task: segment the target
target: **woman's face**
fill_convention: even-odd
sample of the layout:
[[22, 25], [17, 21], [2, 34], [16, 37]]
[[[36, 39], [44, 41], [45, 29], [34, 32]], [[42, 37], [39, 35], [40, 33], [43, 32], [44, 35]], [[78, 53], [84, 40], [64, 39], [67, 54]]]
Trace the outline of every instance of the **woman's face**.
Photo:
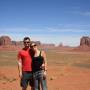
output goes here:
[[31, 50], [32, 48], [35, 52], [37, 49], [37, 45], [33, 43], [31, 45]]

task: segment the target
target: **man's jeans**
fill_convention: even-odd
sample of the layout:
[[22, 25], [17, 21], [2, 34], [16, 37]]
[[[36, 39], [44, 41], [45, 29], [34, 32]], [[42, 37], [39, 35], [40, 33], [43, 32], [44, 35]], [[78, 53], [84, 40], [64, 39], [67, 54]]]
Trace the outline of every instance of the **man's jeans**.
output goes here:
[[41, 70], [39, 71], [38, 71], [34, 73], [33, 74], [34, 83], [34, 87], [35, 89], [33, 90], [40, 90], [40, 83], [41, 85], [42, 90], [47, 90], [46, 79], [47, 78], [43, 78], [43, 71]]

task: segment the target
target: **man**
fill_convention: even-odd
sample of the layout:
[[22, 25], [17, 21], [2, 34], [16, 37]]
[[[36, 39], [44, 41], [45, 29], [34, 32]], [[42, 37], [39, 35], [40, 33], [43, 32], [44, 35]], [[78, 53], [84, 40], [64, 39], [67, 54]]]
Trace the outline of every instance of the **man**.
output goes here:
[[31, 90], [34, 90], [33, 87], [32, 72], [32, 66], [31, 68], [32, 64], [32, 60], [31, 57], [29, 53], [30, 49], [30, 38], [29, 37], [25, 37], [23, 40], [24, 46], [24, 48], [18, 52], [18, 63], [19, 77], [20, 77], [22, 90], [26, 90], [29, 83], [30, 87], [31, 85]]

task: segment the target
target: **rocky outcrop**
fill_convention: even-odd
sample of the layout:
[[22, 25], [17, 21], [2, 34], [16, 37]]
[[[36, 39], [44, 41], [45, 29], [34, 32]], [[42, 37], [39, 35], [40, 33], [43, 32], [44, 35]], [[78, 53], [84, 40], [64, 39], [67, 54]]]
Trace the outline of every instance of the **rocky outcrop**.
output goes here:
[[90, 37], [86, 36], [83, 36], [80, 41], [80, 46], [85, 46], [85, 45], [90, 47]]
[[0, 45], [11, 45], [12, 41], [11, 43], [11, 38], [8, 36], [1, 36], [0, 39]]
[[86, 36], [83, 36], [80, 40], [80, 45], [74, 48], [73, 51], [90, 51], [90, 37]]
[[36, 43], [37, 45], [41, 45], [41, 42], [39, 41], [31, 41], [32, 43]]

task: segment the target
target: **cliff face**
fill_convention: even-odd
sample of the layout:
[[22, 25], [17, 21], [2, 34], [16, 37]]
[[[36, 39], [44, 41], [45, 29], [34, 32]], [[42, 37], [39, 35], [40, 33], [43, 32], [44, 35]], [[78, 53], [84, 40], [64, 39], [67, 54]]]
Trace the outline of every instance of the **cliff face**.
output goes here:
[[80, 41], [80, 46], [84, 46], [85, 45], [89, 47], [90, 47], [90, 37], [86, 36], [83, 36]]
[[85, 36], [81, 37], [80, 41], [80, 45], [72, 50], [75, 51], [90, 51], [90, 37], [88, 36]]
[[1, 36], [0, 39], [0, 45], [11, 45], [12, 44], [11, 39], [10, 37], [6, 36]]

